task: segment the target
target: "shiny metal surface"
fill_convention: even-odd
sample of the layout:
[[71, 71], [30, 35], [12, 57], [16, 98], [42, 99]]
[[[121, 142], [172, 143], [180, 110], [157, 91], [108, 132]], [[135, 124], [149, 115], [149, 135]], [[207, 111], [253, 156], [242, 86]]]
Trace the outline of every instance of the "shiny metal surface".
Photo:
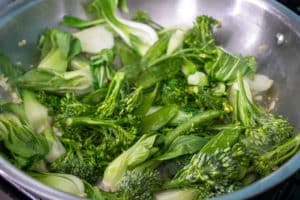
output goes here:
[[[184, 25], [191, 25], [195, 17], [202, 14], [210, 15], [222, 21], [222, 28], [216, 31], [217, 42], [231, 52], [247, 55], [256, 55], [259, 62], [259, 71], [270, 76], [276, 83], [276, 89], [279, 100], [276, 105], [276, 112], [288, 117], [299, 132], [300, 130], [300, 109], [299, 105], [300, 99], [300, 81], [299, 77], [300, 73], [300, 21], [299, 17], [274, 1], [269, 0], [128, 0], [130, 9], [145, 9], [149, 11], [154, 20], [165, 26]], [[86, 0], [63, 0], [59, 1], [47, 0], [30, 0], [28, 1], [21, 1], [14, 7], [0, 14], [0, 49], [16, 60], [27, 66], [34, 63], [37, 54], [36, 39], [39, 33], [47, 27], [57, 26], [63, 15], [68, 14], [86, 18], [84, 7]], [[274, 173], [239, 191], [220, 197], [224, 199], [245, 199], [262, 192], [287, 178], [300, 168], [300, 152]], [[11, 181], [19, 184], [27, 190], [47, 199], [75, 199], [75, 197], [59, 192], [33, 180], [15, 168], [0, 157], [0, 174]], [[18, 47], [17, 42], [24, 39], [28, 42], [25, 47]]]

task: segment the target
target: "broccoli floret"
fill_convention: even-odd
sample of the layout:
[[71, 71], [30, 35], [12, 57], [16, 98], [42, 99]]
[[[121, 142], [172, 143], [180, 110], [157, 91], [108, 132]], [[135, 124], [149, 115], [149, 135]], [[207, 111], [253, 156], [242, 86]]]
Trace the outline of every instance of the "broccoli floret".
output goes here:
[[264, 176], [268, 175], [269, 174], [278, 168], [280, 164], [281, 164], [290, 158], [296, 153], [297, 153], [300, 147], [300, 134], [298, 134], [292, 138], [288, 140], [284, 143], [275, 147], [269, 151], [264, 153], [260, 155], [254, 160], [255, 170], [260, 174]]
[[180, 157], [169, 160], [163, 163], [162, 163], [161, 167], [160, 171], [161, 169], [162, 174], [164, 177], [169, 179], [174, 177], [179, 171], [189, 163], [192, 157], [192, 155], [183, 155], [185, 156], [180, 156]]
[[240, 130], [225, 130], [220, 132], [216, 135], [201, 149], [199, 153], [193, 155], [193, 156], [189, 163], [181, 170], [176, 174], [175, 179], [171, 180], [170, 185], [174, 184], [175, 186], [182, 185], [182, 186], [187, 185], [200, 183], [204, 183], [216, 188], [217, 186], [226, 188], [231, 181], [237, 181], [243, 179], [248, 171], [249, 161], [246, 152], [243, 148], [243, 146], [238, 143], [240, 135]]
[[215, 95], [214, 89], [211, 87], [205, 87], [189, 86], [185, 78], [181, 77], [171, 78], [166, 80], [162, 83], [162, 87], [160, 96], [155, 100], [164, 104], [178, 104], [183, 107], [187, 107], [194, 108], [202, 110], [213, 109], [220, 109], [218, 110], [230, 109], [229, 103], [225, 95]]
[[120, 100], [119, 110], [120, 110], [119, 114], [122, 116], [123, 115], [127, 115], [127, 116], [132, 114], [135, 109], [139, 107], [142, 103], [143, 95], [143, 89], [142, 87], [138, 87], [133, 91]]
[[122, 90], [123, 82], [125, 78], [125, 73], [123, 72], [117, 72], [111, 82], [109, 86], [108, 91], [104, 100], [100, 105], [98, 108], [97, 112], [100, 117], [102, 118], [106, 118], [111, 117], [114, 113], [119, 103], [120, 97], [120, 93]]
[[96, 112], [97, 108], [97, 106], [95, 106], [81, 102], [76, 97], [73, 93], [67, 93], [65, 96], [60, 98], [59, 101], [58, 106], [56, 109], [54, 117], [54, 126], [63, 132], [64, 136], [68, 138], [75, 139], [80, 139], [75, 141], [83, 141], [85, 137], [82, 138], [82, 134], [80, 133], [89, 132], [86, 128], [87, 127], [75, 126], [65, 126], [65, 123], [68, 118], [88, 115], [92, 115]]
[[258, 155], [264, 152], [268, 151], [274, 147], [281, 144], [291, 137], [293, 128], [291, 124], [282, 116], [273, 114], [268, 112], [253, 101], [249, 87], [247, 82], [242, 78], [241, 74], [238, 74], [238, 78], [237, 82], [234, 86], [233, 96], [234, 114], [234, 120], [241, 122], [242, 126], [248, 127], [245, 131], [245, 137], [242, 142], [253, 156]]
[[[123, 126], [117, 124], [122, 123], [123, 123], [120, 119], [120, 121], [116, 120], [105, 120], [97, 118], [81, 117], [75, 117], [71, 118], [68, 118], [65, 123], [65, 126], [71, 127], [74, 126], [74, 127], [91, 128], [92, 130], [96, 130], [102, 136], [101, 143], [109, 142], [109, 144], [107, 143], [102, 145], [107, 145], [107, 148], [111, 148], [112, 152], [115, 149], [126, 148], [128, 147], [135, 141], [138, 130], [136, 127], [129, 124], [127, 127], [124, 123], [123, 125]], [[105, 150], [104, 153], [106, 153], [108, 149]], [[119, 146], [119, 148], [115, 147]]]
[[[99, 177], [105, 168], [108, 164], [110, 162], [125, 149], [131, 146], [137, 138], [138, 130], [135, 126], [127, 125], [125, 123], [126, 120], [122, 121], [114, 120], [106, 120], [97, 118], [83, 117], [71, 117], [60, 123], [61, 124], [60, 128], [63, 134], [62, 136], [63, 140], [67, 139], [67, 141], [73, 142], [80, 147], [77, 151], [71, 151], [71, 155], [78, 152], [84, 154], [78, 158], [85, 157], [90, 160], [90, 169], [90, 173], [85, 173], [87, 177], [85, 179], [90, 182], [92, 182]], [[78, 170], [76, 163], [71, 162], [66, 165], [72, 164], [76, 167], [74, 170]], [[80, 177], [77, 173], [79, 177], [83, 178], [82, 174]], [[72, 147], [76, 145], [70, 146]]]
[[51, 115], [53, 115], [59, 112], [60, 107], [60, 103], [61, 97], [55, 95], [49, 94], [48, 94], [44, 91], [39, 91], [37, 92], [36, 93], [36, 97], [39, 102], [44, 105], [48, 108], [50, 116]]
[[225, 96], [214, 95], [214, 92], [212, 88], [198, 88], [198, 89], [197, 93], [194, 93], [194, 101], [198, 108], [205, 110], [210, 109], [223, 110], [227, 112], [231, 112], [232, 110], [230, 104]]
[[91, 183], [95, 183], [99, 176], [101, 172], [97, 165], [97, 163], [96, 156], [94, 155], [96, 152], [91, 151], [87, 148], [82, 146], [83, 144], [70, 140], [66, 139], [62, 139], [62, 141], [66, 149], [66, 153], [62, 156], [53, 162], [50, 166], [50, 170], [54, 172], [70, 174], [74, 175]]
[[188, 87], [186, 79], [182, 77], [183, 78], [170, 78], [163, 81], [162, 86], [160, 97], [157, 101], [161, 102], [164, 104], [179, 104], [183, 106], [187, 105], [190, 101], [192, 97], [191, 96], [188, 90]]
[[154, 200], [154, 193], [160, 190], [161, 190], [162, 183], [163, 183], [159, 173], [160, 172], [148, 170], [142, 172], [137, 170], [133, 170], [131, 171], [126, 171], [125, 175], [120, 181], [117, 186], [117, 196], [122, 199], [125, 200]]
[[93, 112], [96, 112], [96, 106], [91, 106], [93, 105], [87, 104], [82, 102], [77, 99], [74, 93], [67, 93], [64, 97], [60, 99], [60, 104], [58, 112], [59, 112], [59, 115], [63, 115], [66, 118], [71, 117], [75, 117], [89, 115], [93, 114]]
[[289, 122], [283, 117], [274, 115], [269, 113], [260, 117], [259, 122], [255, 127], [246, 129], [245, 134], [245, 138], [241, 140], [247, 148], [250, 153], [255, 156], [270, 150], [278, 145], [282, 144], [285, 141], [292, 136], [292, 132], [293, 128]]
[[197, 17], [193, 28], [187, 33], [185, 38], [184, 41], [184, 46], [187, 47], [207, 48], [210, 48], [215, 46], [215, 41], [213, 33], [213, 28], [218, 25], [219, 25], [219, 23], [216, 19], [206, 16], [200, 16], [198, 17]]

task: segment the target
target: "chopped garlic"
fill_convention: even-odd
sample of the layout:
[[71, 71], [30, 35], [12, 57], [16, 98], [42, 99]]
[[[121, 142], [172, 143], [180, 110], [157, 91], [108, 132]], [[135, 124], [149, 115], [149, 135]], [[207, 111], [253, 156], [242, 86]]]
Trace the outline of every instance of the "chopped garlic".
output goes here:
[[24, 40], [19, 41], [18, 44], [19, 47], [22, 47], [26, 45], [27, 41], [23, 39]]

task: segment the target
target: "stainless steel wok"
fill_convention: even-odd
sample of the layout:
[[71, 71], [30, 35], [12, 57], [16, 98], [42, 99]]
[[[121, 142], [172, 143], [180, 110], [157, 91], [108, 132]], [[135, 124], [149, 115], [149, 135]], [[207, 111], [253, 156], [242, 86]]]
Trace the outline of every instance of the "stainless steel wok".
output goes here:
[[[216, 32], [217, 41], [229, 51], [245, 55], [257, 55], [259, 62], [259, 71], [271, 77], [276, 83], [276, 89], [279, 100], [276, 105], [276, 112], [287, 116], [300, 133], [300, 77], [300, 32], [300, 17], [285, 8], [274, 1], [269, 0], [128, 0], [131, 11], [139, 8], [148, 10], [155, 20], [161, 24], [167, 26], [182, 24], [191, 24], [196, 16], [203, 14], [210, 15], [222, 21], [222, 28]], [[84, 7], [86, 0], [20, 0], [15, 2], [0, 14], [0, 50], [26, 66], [32, 64], [37, 56], [36, 41], [38, 34], [47, 27], [57, 26], [63, 15], [67, 14], [86, 18]], [[48, 187], [30, 178], [0, 157], [0, 175], [30, 192], [45, 199], [78, 199], [78, 198]], [[300, 152], [291, 159], [275, 172], [251, 185], [233, 193], [220, 197], [224, 199], [245, 199], [262, 192], [284, 180], [300, 169]], [[28, 45], [18, 48], [18, 41], [25, 39]]]

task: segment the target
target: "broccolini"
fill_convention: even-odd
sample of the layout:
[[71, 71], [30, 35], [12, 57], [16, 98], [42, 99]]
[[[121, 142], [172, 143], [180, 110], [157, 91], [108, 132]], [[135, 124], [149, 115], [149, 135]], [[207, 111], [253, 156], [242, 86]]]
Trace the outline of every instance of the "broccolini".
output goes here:
[[300, 150], [300, 134], [293, 135], [293, 125], [283, 116], [271, 113], [255, 102], [253, 95], [258, 92], [248, 84], [255, 81], [257, 65], [256, 57], [232, 54], [219, 45], [215, 37], [215, 28], [221, 28], [221, 22], [209, 16], [197, 16], [192, 27], [165, 27], [154, 21], [146, 11], [137, 11], [131, 20], [126, 19], [118, 12], [129, 11], [125, 0], [94, 0], [88, 5], [89, 11], [96, 14], [93, 19], [87, 20], [72, 16], [64, 16], [62, 25], [86, 31], [100, 25], [106, 28], [98, 38], [111, 38], [109, 45], [100, 46], [99, 51], [90, 51], [88, 44], [92, 44], [94, 39], [54, 28], [49, 28], [43, 32], [38, 40], [40, 59], [30, 68], [16, 65], [4, 54], [0, 53], [0, 87], [7, 99], [1, 98], [0, 105], [0, 143], [1, 155], [33, 177], [50, 186], [72, 194], [97, 200], [115, 200], [156, 199], [160, 200], [173, 199], [199, 200], [214, 197], [235, 191], [271, 173]]

